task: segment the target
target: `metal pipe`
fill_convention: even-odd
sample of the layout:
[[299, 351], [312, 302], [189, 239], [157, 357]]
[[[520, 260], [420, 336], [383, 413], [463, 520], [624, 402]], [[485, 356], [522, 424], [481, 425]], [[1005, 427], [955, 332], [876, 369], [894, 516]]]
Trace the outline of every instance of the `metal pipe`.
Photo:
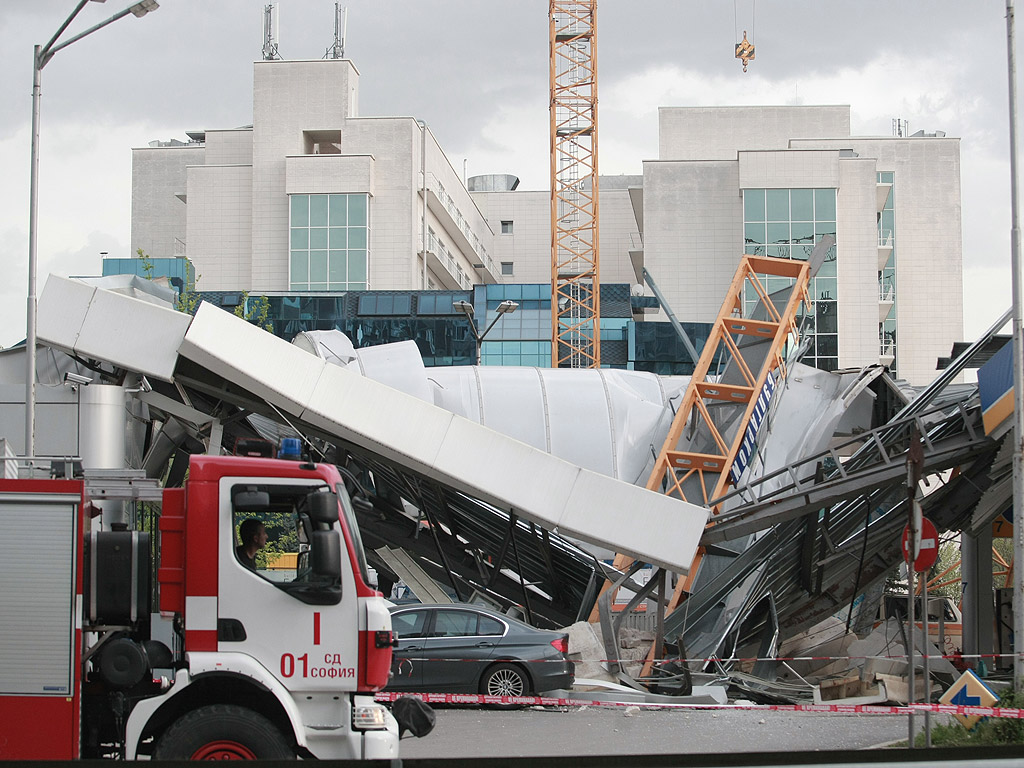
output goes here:
[[26, 404], [25, 427], [25, 456], [31, 458], [35, 455], [34, 428], [36, 399], [35, 384], [36, 361], [37, 273], [37, 206], [38, 202], [39, 134], [41, 90], [41, 46], [35, 45], [33, 52], [33, 75], [31, 133], [28, 276], [26, 313]]
[[[1012, 329], [1014, 380], [1014, 445], [1012, 461], [1013, 498], [1014, 528], [1014, 547], [1015, 561], [1018, 565], [1014, 570], [1014, 631], [1017, 638], [1024, 638], [1024, 524], [1020, 523], [1024, 506], [1024, 416], [1024, 349], [1022, 345], [1022, 311], [1019, 214], [1017, 189], [1016, 94], [1014, 17], [1014, 0], [1006, 0], [1010, 148], [1012, 304], [1013, 314]], [[1024, 653], [1018, 641], [1014, 655], [1014, 686], [1018, 693], [1024, 690]]]
[[[912, 706], [915, 702], [915, 689], [916, 685], [915, 674], [915, 611], [916, 587], [913, 557], [910, 557], [906, 564], [908, 575], [908, 623], [906, 635], [907, 641], [908, 673], [908, 722], [908, 748], [915, 749], [915, 723], [914, 710]], [[910, 543], [908, 545], [913, 555], [913, 544], [914, 538], [913, 531], [911, 531]]]
[[[926, 570], [922, 576], [923, 613], [922, 620], [924, 696], [924, 703], [931, 704], [930, 689], [929, 638], [928, 578]], [[926, 709], [924, 716], [925, 748], [931, 748], [931, 712]]]
[[422, 232], [423, 266], [422, 290], [428, 290], [428, 270], [427, 253], [428, 249], [427, 236], [427, 187], [426, 164], [426, 137], [427, 129], [425, 121], [417, 121], [421, 128], [421, 173], [422, 211]]
[[659, 289], [655, 282], [646, 268], [642, 268], [642, 275], [645, 281], [649, 285], [671, 324], [677, 335], [681, 340], [692, 359], [694, 366], [698, 363], [699, 355], [688, 335], [675, 315], [671, 307]]

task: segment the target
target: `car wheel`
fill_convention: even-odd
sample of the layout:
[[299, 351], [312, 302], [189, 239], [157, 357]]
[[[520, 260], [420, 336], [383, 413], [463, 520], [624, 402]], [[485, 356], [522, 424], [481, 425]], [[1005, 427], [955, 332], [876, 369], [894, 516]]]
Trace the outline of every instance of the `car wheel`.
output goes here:
[[481, 683], [481, 694], [493, 696], [522, 696], [530, 693], [529, 681], [522, 669], [513, 664], [501, 663], [490, 667], [483, 676]]
[[233, 705], [208, 705], [187, 713], [172, 724], [160, 737], [154, 749], [153, 758], [157, 760], [216, 760], [295, 759], [295, 753], [278, 729], [265, 717], [251, 710]]

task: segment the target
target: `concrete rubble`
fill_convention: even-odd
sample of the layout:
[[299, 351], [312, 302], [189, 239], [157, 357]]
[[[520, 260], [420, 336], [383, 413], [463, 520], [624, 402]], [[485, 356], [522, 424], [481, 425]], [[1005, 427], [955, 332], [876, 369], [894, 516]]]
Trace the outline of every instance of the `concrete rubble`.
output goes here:
[[[575, 662], [577, 678], [610, 683], [619, 683], [618, 678], [609, 671], [604, 646], [597, 632], [597, 626], [584, 621], [580, 621], [563, 630], [569, 633], [570, 658]], [[653, 633], [626, 627], [619, 633], [619, 660], [623, 665], [625, 671], [632, 677], [638, 676], [651, 644], [654, 639]]]
[[[617, 676], [610, 672], [603, 644], [597, 633], [597, 626], [581, 620], [564, 629], [569, 635], [570, 659], [576, 664], [576, 683], [571, 692], [557, 692], [569, 698], [574, 696], [590, 700], [613, 701], [634, 701], [648, 704], [665, 703], [724, 704], [728, 702], [727, 688], [722, 684], [709, 680], [707, 685], [693, 684], [690, 695], [676, 696], [652, 693], [622, 684]], [[627, 675], [631, 678], [638, 677], [653, 639], [653, 633], [625, 627], [619, 635], [619, 658]]]
[[[813, 686], [814, 703], [868, 704], [875, 703], [905, 704], [909, 702], [908, 664], [905, 659], [904, 628], [897, 620], [891, 618], [879, 623], [870, 633], [862, 637], [846, 632], [844, 622], [836, 617], [830, 617], [809, 630], [791, 638], [780, 646], [780, 682], [802, 681]], [[917, 654], [928, 653], [933, 695], [947, 687], [959, 673], [931, 642], [922, 649], [919, 637]], [[915, 659], [916, 684], [915, 701], [923, 701], [925, 694], [923, 661], [918, 655]]]

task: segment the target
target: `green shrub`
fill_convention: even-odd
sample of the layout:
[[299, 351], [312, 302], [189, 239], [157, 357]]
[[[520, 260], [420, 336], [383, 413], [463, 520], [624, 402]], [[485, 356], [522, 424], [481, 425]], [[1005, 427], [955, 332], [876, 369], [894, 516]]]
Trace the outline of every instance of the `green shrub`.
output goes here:
[[[969, 730], [957, 722], [946, 725], [937, 725], [932, 728], [932, 745], [949, 747], [993, 745], [1024, 744], [1024, 720], [1005, 718], [985, 718]], [[1016, 692], [1011, 689], [1004, 693], [995, 706], [1001, 708], [1024, 708], [1024, 692]], [[920, 733], [915, 740], [915, 744], [924, 747], [924, 734]]]

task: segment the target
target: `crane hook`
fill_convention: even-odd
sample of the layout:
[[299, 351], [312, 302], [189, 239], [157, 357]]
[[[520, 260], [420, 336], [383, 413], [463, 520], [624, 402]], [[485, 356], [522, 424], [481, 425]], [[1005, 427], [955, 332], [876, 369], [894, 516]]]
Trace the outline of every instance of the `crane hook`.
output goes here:
[[742, 60], [743, 66], [743, 71], [747, 72], [748, 62], [755, 59], [755, 46], [748, 41], [746, 31], [744, 31], [742, 41], [736, 44], [735, 51], [735, 57]]

